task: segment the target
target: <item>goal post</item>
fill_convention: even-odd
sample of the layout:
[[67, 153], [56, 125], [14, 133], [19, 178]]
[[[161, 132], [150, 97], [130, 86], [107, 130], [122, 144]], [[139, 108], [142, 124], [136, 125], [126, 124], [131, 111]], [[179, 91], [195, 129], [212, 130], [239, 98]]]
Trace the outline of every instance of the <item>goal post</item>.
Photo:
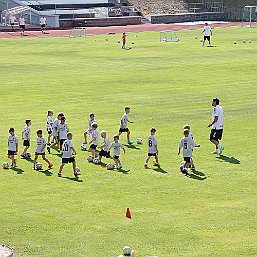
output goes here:
[[243, 10], [243, 22], [249, 22], [250, 24], [249, 26], [251, 27], [252, 26], [252, 22], [253, 22], [257, 21], [257, 6], [245, 6]]
[[164, 31], [160, 31], [160, 42], [178, 42], [179, 40], [179, 38], [177, 36], [175, 31], [173, 30], [166, 30]]
[[69, 37], [74, 37], [72, 38], [79, 37], [86, 37], [86, 27], [75, 27], [71, 29], [70, 32]]

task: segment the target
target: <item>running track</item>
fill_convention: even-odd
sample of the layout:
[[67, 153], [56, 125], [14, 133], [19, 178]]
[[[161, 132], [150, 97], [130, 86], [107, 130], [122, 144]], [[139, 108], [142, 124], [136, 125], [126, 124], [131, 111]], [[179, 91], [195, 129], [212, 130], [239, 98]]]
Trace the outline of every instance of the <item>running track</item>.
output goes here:
[[[104, 34], [113, 33], [122, 33], [123, 31], [128, 32], [158, 32], [164, 30], [193, 30], [203, 28], [203, 25], [190, 25], [168, 24], [142, 24], [138, 25], [117, 26], [101, 27], [87, 27], [87, 34], [90, 35]], [[12, 32], [4, 31], [5, 30], [0, 31], [0, 38], [8, 38], [39, 37], [62, 37], [69, 36], [70, 30], [66, 29], [67, 30], [60, 30], [62, 29], [54, 30], [48, 29], [44, 35], [40, 30], [41, 29], [35, 30], [30, 30], [28, 29], [25, 36], [21, 36], [19, 31]], [[222, 28], [234, 26], [244, 26], [248, 25], [247, 23], [237, 22], [232, 22], [228, 23], [211, 24], [212, 28]], [[256, 26], [257, 22], [252, 25]]]

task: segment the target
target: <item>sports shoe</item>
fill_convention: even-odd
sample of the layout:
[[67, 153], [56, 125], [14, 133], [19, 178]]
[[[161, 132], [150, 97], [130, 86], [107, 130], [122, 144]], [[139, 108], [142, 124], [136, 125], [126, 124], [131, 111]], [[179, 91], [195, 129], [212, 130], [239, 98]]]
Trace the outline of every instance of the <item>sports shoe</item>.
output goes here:
[[149, 169], [149, 167], [146, 163], [144, 166], [145, 169]]
[[122, 164], [120, 162], [119, 168], [122, 168]]
[[51, 169], [53, 166], [53, 164], [51, 163], [48, 165], [48, 169]]
[[219, 154], [221, 155], [224, 149], [224, 147], [222, 145], [219, 150]]
[[78, 172], [74, 172], [74, 176], [77, 177], [79, 176]]
[[62, 174], [58, 172], [58, 177], [62, 177]]
[[118, 169], [119, 169], [119, 165], [115, 165], [115, 168]]
[[129, 140], [128, 141], [127, 143], [130, 145], [131, 145], [135, 142], [133, 142]]
[[218, 150], [216, 150], [211, 153], [213, 154], [218, 154]]

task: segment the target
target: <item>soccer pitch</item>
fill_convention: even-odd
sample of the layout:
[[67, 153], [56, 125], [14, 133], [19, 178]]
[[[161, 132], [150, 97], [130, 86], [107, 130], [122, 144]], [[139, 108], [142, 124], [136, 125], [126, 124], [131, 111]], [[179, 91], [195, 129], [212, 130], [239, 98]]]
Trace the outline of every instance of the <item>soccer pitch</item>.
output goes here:
[[[19, 155], [22, 150], [21, 132], [26, 118], [32, 119], [32, 141], [29, 152], [34, 156], [37, 129], [42, 128], [46, 137], [46, 115], [49, 108], [57, 113], [63, 110], [70, 128], [74, 135], [73, 143], [77, 153], [76, 160], [82, 174], [79, 180], [74, 179], [71, 165], [65, 165], [62, 179], [56, 176], [62, 160], [54, 150], [47, 156], [54, 165], [53, 170], [47, 170], [45, 162], [43, 172], [32, 171], [32, 162], [18, 158], [16, 170], [0, 170], [0, 204], [1, 208], [0, 243], [12, 246], [16, 252], [16, 256], [29, 257], [61, 256], [76, 257], [115, 257], [122, 254], [122, 248], [127, 245], [134, 249], [137, 257], [154, 256], [162, 257], [181, 256], [256, 256], [256, 205], [256, 154], [257, 148], [256, 125], [257, 92], [256, 88], [257, 68], [257, 28], [214, 29], [213, 47], [202, 47], [200, 42], [201, 30], [176, 32], [181, 41], [177, 43], [159, 43], [159, 33], [128, 34], [128, 45], [132, 46], [132, 50], [121, 50], [120, 35], [102, 35], [83, 38], [29, 38], [0, 40], [1, 57], [0, 62], [1, 122], [0, 161], [7, 161], [7, 146], [8, 128], [14, 127], [19, 138]], [[120, 118], [126, 105], [131, 107], [130, 119], [135, 123], [129, 125], [133, 142], [138, 137], [143, 138], [144, 144], [126, 148], [126, 154], [121, 154], [123, 171], [108, 171], [103, 167], [86, 162], [89, 153], [80, 151], [89, 113], [94, 111], [100, 130], [105, 129], [110, 139], [118, 132]], [[219, 97], [225, 113], [225, 125], [222, 144], [226, 147], [222, 156], [211, 155], [214, 146], [208, 141], [210, 129], [206, 127], [211, 121], [212, 97]], [[196, 142], [202, 146], [193, 152], [196, 171], [187, 177], [180, 173], [179, 167], [182, 157], [176, 154], [185, 123], [190, 124]], [[157, 128], [161, 169], [152, 168], [146, 171], [143, 167], [147, 153], [146, 139], [152, 126]], [[125, 219], [126, 207], [131, 209], [132, 219]], [[119, 141], [126, 143], [126, 138], [124, 133]], [[252, 40], [244, 44], [242, 40]]]

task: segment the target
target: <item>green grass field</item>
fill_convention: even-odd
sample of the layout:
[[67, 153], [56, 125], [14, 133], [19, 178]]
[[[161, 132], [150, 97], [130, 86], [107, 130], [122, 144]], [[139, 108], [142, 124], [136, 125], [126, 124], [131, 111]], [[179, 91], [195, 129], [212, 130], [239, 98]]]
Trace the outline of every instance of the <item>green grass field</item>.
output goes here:
[[[179, 31], [180, 43], [159, 43], [159, 33], [128, 34], [128, 42], [135, 41], [132, 50], [120, 50], [121, 45], [117, 43], [121, 35], [103, 36], [90, 36], [86, 38], [48, 38], [0, 39], [1, 54], [0, 63], [1, 120], [0, 161], [6, 161], [8, 129], [13, 126], [20, 140], [19, 153], [22, 151], [21, 133], [26, 118], [32, 118], [32, 145], [29, 151], [34, 156], [37, 128], [46, 128], [46, 111], [52, 108], [56, 113], [64, 111], [70, 129], [74, 134], [73, 144], [77, 150], [77, 164], [83, 172], [79, 180], [74, 180], [70, 164], [64, 167], [63, 178], [57, 178], [57, 172], [62, 160], [54, 150], [48, 157], [54, 164], [54, 170], [32, 171], [32, 163], [18, 158], [16, 170], [0, 170], [0, 242], [14, 247], [17, 256], [28, 257], [62, 256], [77, 257], [115, 257], [122, 254], [122, 247], [128, 245], [135, 249], [137, 257], [152, 255], [160, 257], [183, 256], [257, 256], [256, 211], [256, 152], [257, 148], [256, 125], [257, 92], [256, 88], [257, 68], [257, 29], [242, 28], [214, 29], [213, 48], [201, 47], [200, 39], [195, 40], [194, 35], [201, 37], [200, 31]], [[126, 105], [131, 107], [130, 119], [134, 121], [130, 128], [134, 142], [138, 136], [145, 141], [152, 126], [157, 128], [161, 169], [144, 170], [143, 166], [147, 152], [146, 144], [129, 148], [121, 156], [124, 172], [108, 171], [102, 167], [87, 163], [86, 158], [90, 153], [80, 151], [80, 146], [83, 141], [83, 132], [87, 127], [88, 113], [94, 111], [100, 130], [106, 129], [110, 139], [118, 130], [120, 118]], [[211, 121], [211, 98], [218, 96], [225, 111], [225, 128], [222, 143], [226, 148], [222, 157], [210, 155], [214, 148], [209, 141], [209, 130], [206, 125]], [[202, 146], [194, 151], [195, 172], [187, 178], [178, 171], [182, 156], [177, 156], [177, 147], [182, 134], [182, 128], [185, 123], [190, 123], [196, 142]], [[127, 206], [132, 210], [132, 220], [124, 218]], [[253, 43], [242, 43], [243, 39], [252, 39]], [[121, 142], [127, 143], [123, 134]]]

